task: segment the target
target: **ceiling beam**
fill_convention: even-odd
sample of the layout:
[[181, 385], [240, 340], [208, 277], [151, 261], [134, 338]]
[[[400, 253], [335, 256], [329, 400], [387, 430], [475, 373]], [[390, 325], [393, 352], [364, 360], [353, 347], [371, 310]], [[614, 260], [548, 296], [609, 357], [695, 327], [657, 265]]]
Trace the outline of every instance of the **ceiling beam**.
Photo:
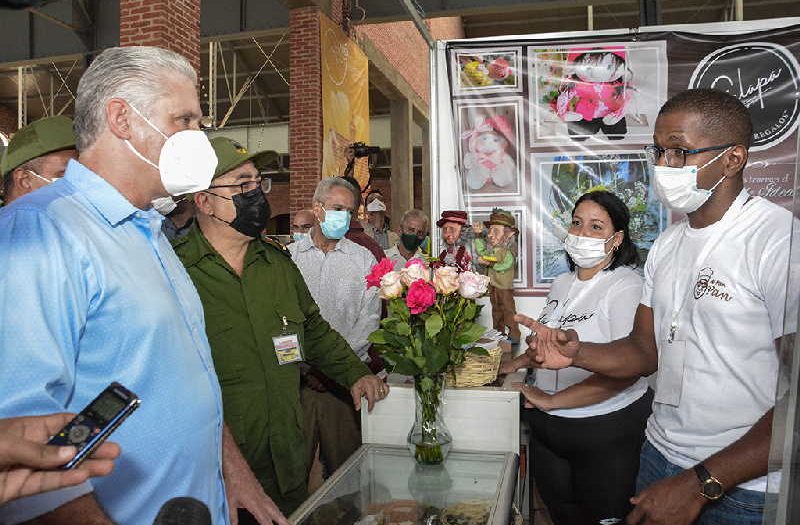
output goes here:
[[[260, 40], [262, 38], [275, 37], [275, 41], [277, 42], [281, 35], [285, 33], [287, 27], [281, 27], [281, 28], [262, 30], [245, 31], [221, 35], [205, 36], [201, 36], [200, 41], [201, 44], [207, 44], [212, 41], [222, 42], [227, 41], [249, 40], [253, 37]], [[201, 53], [203, 53], [206, 48], [205, 46], [201, 46]]]
[[[637, 4], [637, 0], [494, 0], [490, 2], [486, 0], [459, 0], [456, 8], [448, 7], [455, 2], [447, 0], [418, 0], [417, 2], [425, 13], [426, 18], [499, 14], [512, 16], [520, 12], [545, 9], [561, 9], [571, 7], [585, 7], [589, 5], [615, 5], [629, 3]], [[365, 21], [359, 22], [362, 14], [360, 9], [353, 11], [353, 23], [379, 23], [412, 19], [400, 2], [383, 0], [360, 0], [359, 5], [366, 13]]]
[[289, 122], [289, 115], [278, 115], [278, 116], [269, 118], [264, 121], [255, 120], [249, 117], [235, 118], [230, 118], [226, 124], [226, 128], [221, 128], [221, 130], [227, 129], [232, 126], [243, 125], [256, 125], [262, 122], [269, 124], [281, 124]]
[[431, 34], [429, 27], [424, 19], [425, 13], [415, 0], [398, 0], [409, 16], [422, 37], [428, 45], [429, 49], [433, 49], [435, 45], [435, 40]]
[[76, 33], [81, 29], [76, 25], [68, 23], [61, 19], [46, 13], [37, 8], [31, 8], [33, 7], [27, 9], [27, 11], [49, 22], [66, 29]]
[[[251, 41], [254, 37], [262, 46], [274, 47], [277, 43], [281, 41], [280, 38], [273, 39], [271, 38], [265, 41], [256, 36], [244, 36], [240, 40], [239, 38], [231, 39], [209, 39], [207, 43], [212, 41], [221, 43], [225, 42], [229, 43], [228, 49], [233, 50], [248, 50], [257, 49], [257, 46]], [[208, 55], [207, 46], [201, 47], [201, 55]], [[280, 45], [288, 47], [288, 41], [286, 41]], [[287, 32], [285, 29], [279, 37]], [[274, 35], [268, 35], [271, 37]]]

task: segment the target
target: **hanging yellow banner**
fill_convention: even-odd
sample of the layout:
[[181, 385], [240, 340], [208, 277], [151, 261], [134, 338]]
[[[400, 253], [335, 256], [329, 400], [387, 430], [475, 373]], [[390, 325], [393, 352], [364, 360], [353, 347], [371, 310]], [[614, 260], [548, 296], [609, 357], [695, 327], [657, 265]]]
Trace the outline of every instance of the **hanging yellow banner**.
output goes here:
[[[355, 141], [369, 143], [369, 115], [368, 60], [366, 56], [354, 41], [349, 38], [332, 20], [323, 15], [320, 19], [321, 43], [322, 95], [323, 125], [323, 152], [322, 177], [341, 176], [347, 165], [346, 148]], [[356, 159], [355, 176], [364, 188], [368, 180], [367, 158]]]

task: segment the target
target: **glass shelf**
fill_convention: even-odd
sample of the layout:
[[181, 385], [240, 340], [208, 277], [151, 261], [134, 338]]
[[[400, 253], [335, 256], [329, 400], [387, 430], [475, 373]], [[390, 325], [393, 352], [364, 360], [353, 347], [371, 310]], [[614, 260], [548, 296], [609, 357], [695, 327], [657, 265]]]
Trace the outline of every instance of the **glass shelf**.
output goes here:
[[292, 523], [306, 525], [406, 525], [418, 523], [428, 525], [506, 525], [509, 519], [517, 473], [517, 454], [452, 451], [443, 466], [435, 467], [422, 467], [417, 465], [407, 448], [378, 445], [364, 445], [313, 495], [289, 518]]

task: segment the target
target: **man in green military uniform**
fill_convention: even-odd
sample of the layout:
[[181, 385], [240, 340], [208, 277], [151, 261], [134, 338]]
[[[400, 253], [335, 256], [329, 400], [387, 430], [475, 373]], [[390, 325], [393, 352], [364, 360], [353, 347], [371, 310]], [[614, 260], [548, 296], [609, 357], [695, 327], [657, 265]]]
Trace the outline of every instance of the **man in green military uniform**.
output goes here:
[[5, 204], [9, 204], [14, 200], [62, 177], [70, 159], [77, 159], [72, 119], [62, 116], [55, 116], [38, 120], [18, 130], [11, 139], [0, 160], [0, 173], [3, 177], [3, 191]]
[[388, 394], [388, 387], [362, 364], [342, 337], [321, 317], [301, 275], [285, 248], [273, 242], [262, 240], [260, 234], [269, 218], [269, 207], [262, 189], [267, 187], [255, 166], [259, 154], [251, 154], [235, 141], [219, 136], [211, 141], [220, 161], [209, 189], [194, 196], [197, 220], [191, 231], [173, 245], [198, 290], [205, 311], [206, 329], [223, 395], [224, 418], [241, 450], [266, 492], [287, 515], [306, 499], [308, 467], [305, 453], [302, 410], [300, 403], [300, 360], [310, 363], [341, 384], [350, 388], [356, 409], [361, 409], [361, 397], [366, 396], [370, 407]]

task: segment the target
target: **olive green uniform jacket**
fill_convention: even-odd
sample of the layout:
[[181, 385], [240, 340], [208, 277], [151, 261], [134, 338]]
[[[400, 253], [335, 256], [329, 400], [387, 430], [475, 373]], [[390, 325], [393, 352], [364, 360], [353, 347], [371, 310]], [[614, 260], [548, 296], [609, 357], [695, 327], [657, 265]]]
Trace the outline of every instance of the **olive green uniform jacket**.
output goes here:
[[278, 365], [272, 338], [281, 334], [283, 316], [287, 319], [289, 333], [298, 334], [305, 360], [339, 383], [348, 387], [370, 372], [356, 356], [345, 340], [323, 319], [300, 273], [284, 247], [261, 240], [253, 240], [246, 253], [242, 275], [238, 276], [195, 225], [187, 235], [175, 242], [174, 249], [186, 268], [200, 296], [204, 308], [206, 329], [223, 398], [224, 418], [247, 461], [269, 495], [278, 502], [282, 494], [305, 492], [308, 471], [304, 442], [302, 409], [300, 403], [300, 370], [297, 363]]

